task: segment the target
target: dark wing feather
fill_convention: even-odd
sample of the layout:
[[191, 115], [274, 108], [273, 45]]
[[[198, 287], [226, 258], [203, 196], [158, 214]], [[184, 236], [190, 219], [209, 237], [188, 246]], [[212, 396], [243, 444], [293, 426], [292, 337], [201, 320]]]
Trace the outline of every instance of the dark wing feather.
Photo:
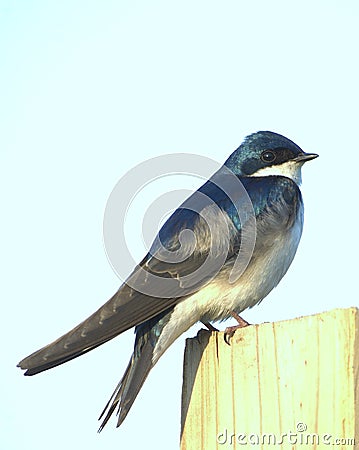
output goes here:
[[[224, 192], [209, 180], [176, 210], [159, 232], [160, 242], [157, 238], [149, 253], [113, 297], [93, 314], [70, 331], [58, 339], [22, 360], [18, 366], [26, 371], [24, 375], [33, 375], [66, 362], [93, 349], [132, 327], [138, 325], [172, 307], [183, 298], [205, 285], [216, 273], [217, 267], [210, 265], [206, 271], [185, 286], [182, 281], [184, 277], [200, 268], [216, 242], [215, 251], [220, 254], [227, 244], [228, 258], [232, 256], [238, 241], [238, 234], [234, 229], [230, 229], [230, 236], [236, 236], [228, 249], [228, 242], [223, 242], [223, 220], [228, 222], [229, 229], [234, 226], [227, 215], [215, 206], [214, 202], [226, 210], [230, 201]], [[214, 224], [218, 223], [218, 235], [213, 239], [206, 223], [200, 215], [205, 208], [213, 216]], [[186, 241], [181, 243], [180, 234], [184, 229], [192, 231], [196, 239], [195, 244], [191, 246], [191, 251], [186, 258]], [[181, 250], [183, 246], [182, 260], [178, 262], [163, 262], [163, 253], [166, 249], [170, 252]], [[171, 282], [163, 283], [161, 279]], [[156, 278], [150, 277], [155, 274]]]

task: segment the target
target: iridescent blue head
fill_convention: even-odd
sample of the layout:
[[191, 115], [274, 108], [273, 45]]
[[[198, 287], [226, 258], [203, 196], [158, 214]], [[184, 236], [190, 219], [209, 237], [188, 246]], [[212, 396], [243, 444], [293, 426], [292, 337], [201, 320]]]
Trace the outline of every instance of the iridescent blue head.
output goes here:
[[301, 168], [304, 163], [319, 156], [313, 153], [305, 153], [300, 147], [290, 140], [283, 136], [273, 132], [267, 131], [260, 131], [246, 137], [243, 143], [232, 154], [225, 163], [228, 168], [237, 175], [244, 177], [251, 176], [268, 176], [273, 175], [289, 177], [299, 185], [301, 182]]

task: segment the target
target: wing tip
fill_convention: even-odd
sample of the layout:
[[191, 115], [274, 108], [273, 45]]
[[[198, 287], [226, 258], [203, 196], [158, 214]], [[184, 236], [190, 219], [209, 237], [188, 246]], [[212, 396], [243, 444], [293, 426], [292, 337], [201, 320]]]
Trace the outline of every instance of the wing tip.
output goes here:
[[22, 374], [25, 376], [31, 376], [36, 374], [46, 369], [42, 369], [41, 367], [29, 367], [25, 362], [25, 360], [21, 360], [16, 366], [16, 367], [21, 369], [22, 371], [26, 371]]

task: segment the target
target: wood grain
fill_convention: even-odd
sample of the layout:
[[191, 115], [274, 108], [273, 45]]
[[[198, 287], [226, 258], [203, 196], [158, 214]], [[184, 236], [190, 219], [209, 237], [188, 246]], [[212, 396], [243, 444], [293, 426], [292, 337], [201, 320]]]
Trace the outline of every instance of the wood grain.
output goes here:
[[236, 331], [230, 346], [225, 343], [223, 333], [200, 331], [196, 338], [187, 339], [184, 360], [184, 373], [182, 397], [182, 421], [181, 450], [199, 450], [252, 448], [299, 449], [350, 449], [359, 448], [359, 342], [358, 338], [359, 324], [358, 308], [335, 310], [315, 315], [282, 322], [253, 325]]

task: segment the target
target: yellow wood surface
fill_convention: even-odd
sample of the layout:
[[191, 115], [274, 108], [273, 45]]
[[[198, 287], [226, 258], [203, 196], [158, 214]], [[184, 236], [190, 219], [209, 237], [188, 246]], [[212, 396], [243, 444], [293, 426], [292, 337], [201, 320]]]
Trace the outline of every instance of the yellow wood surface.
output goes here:
[[359, 323], [358, 309], [350, 308], [331, 311], [315, 315], [282, 322], [253, 325], [236, 331], [230, 346], [225, 343], [223, 333], [209, 332], [201, 330], [196, 338], [188, 339], [186, 343], [182, 397], [182, 421], [181, 450], [244, 449], [350, 449], [359, 448], [359, 379], [358, 335]]

